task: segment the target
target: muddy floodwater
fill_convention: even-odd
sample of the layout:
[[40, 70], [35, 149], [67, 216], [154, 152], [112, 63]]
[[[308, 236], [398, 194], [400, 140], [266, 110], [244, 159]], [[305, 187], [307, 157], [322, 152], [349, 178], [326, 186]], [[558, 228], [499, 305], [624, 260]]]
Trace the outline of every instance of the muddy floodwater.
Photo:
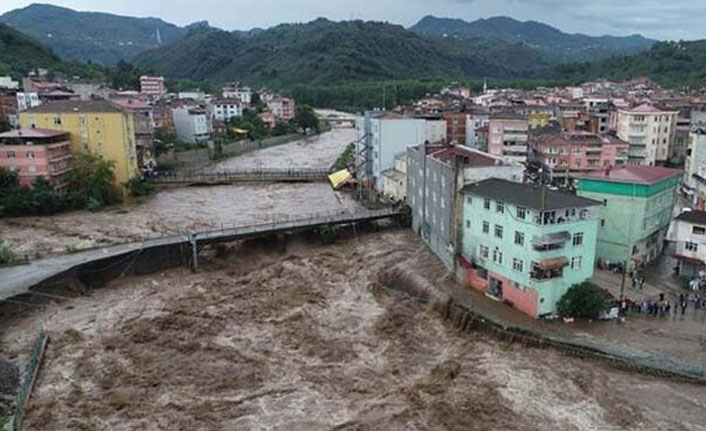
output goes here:
[[200, 274], [178, 269], [148, 276], [120, 279], [88, 294], [34, 308], [2, 322], [1, 345], [3, 358], [18, 360], [25, 358], [40, 323], [46, 325], [52, 340], [26, 417], [26, 430], [274, 430], [305, 431], [332, 430], [705, 430], [706, 392], [704, 387], [620, 372], [597, 362], [584, 361], [552, 350], [531, 349], [498, 341], [478, 333], [462, 333], [444, 323], [430, 308], [389, 289], [384, 273], [411, 274], [433, 284], [444, 276], [441, 263], [407, 230], [368, 234], [329, 246], [293, 239], [284, 254], [263, 244], [233, 245], [205, 258]]
[[355, 128], [334, 128], [330, 132], [282, 145], [251, 152], [238, 157], [226, 160], [214, 165], [208, 169], [215, 170], [252, 169], [264, 167], [269, 168], [312, 168], [329, 169], [348, 144], [354, 142], [356, 134]]

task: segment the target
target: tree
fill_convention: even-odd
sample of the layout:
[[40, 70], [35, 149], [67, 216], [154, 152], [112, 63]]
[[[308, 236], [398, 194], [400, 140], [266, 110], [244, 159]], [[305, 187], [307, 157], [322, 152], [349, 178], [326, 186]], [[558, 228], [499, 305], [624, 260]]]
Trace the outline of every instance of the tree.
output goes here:
[[15, 255], [10, 246], [5, 240], [5, 239], [0, 236], [0, 265], [7, 264], [11, 263], [15, 261]]
[[3, 133], [11, 130], [11, 125], [7, 118], [3, 117], [0, 117], [0, 133]]
[[128, 190], [131, 196], [136, 197], [141, 197], [150, 195], [154, 190], [154, 182], [149, 179], [143, 178], [136, 176], [131, 179], [124, 185]]
[[585, 282], [571, 287], [561, 299], [557, 303], [557, 309], [560, 316], [565, 317], [571, 317], [591, 319], [597, 319], [600, 315], [608, 306], [612, 297], [609, 293], [598, 286], [589, 282]]
[[66, 201], [60, 196], [56, 194], [51, 183], [45, 177], [37, 177], [33, 182], [28, 202], [28, 206], [32, 214], [43, 215], [50, 215], [58, 213], [66, 208]]
[[73, 154], [73, 169], [70, 175], [70, 182], [68, 196], [70, 204], [75, 208], [95, 210], [107, 205], [118, 203], [122, 200], [120, 194], [116, 188], [115, 183], [114, 169], [115, 163], [112, 161], [108, 161], [97, 155], [87, 152], [79, 152]]
[[296, 107], [294, 120], [293, 121], [299, 129], [300, 128], [306, 132], [309, 130], [313, 130], [315, 133], [319, 133], [320, 129], [320, 124], [318, 118], [311, 107], [307, 105], [301, 105]]
[[264, 123], [257, 113], [257, 112], [249, 109], [245, 109], [242, 116], [235, 117], [231, 118], [229, 122], [231, 126], [242, 129], [247, 130], [251, 140], [258, 140], [266, 137], [268, 133]]

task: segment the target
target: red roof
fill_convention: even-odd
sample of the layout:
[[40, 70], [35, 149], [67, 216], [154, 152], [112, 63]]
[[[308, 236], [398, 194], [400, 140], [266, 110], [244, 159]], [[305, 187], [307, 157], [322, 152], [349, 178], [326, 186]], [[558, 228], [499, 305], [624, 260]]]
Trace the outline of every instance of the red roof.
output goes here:
[[616, 182], [634, 183], [647, 185], [652, 184], [682, 175], [682, 171], [675, 169], [651, 166], [627, 166], [627, 167], [602, 171], [597, 171], [586, 174], [583, 178]]
[[68, 132], [56, 130], [48, 129], [34, 128], [29, 129], [22, 129], [12, 130], [4, 133], [0, 133], [0, 139], [5, 138], [49, 138], [58, 136], [67, 135]]

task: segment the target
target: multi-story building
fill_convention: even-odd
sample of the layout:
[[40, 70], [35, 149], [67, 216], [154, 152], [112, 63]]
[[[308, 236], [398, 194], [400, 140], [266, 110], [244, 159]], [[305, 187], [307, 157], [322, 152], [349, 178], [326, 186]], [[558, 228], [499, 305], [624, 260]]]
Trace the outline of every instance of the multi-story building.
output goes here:
[[61, 131], [34, 128], [14, 130], [0, 134], [0, 167], [17, 173], [21, 185], [31, 187], [36, 177], [45, 177], [52, 185], [55, 192], [62, 195], [66, 193], [69, 183], [69, 175], [72, 169], [71, 160], [71, 146], [69, 133]]
[[280, 96], [276, 96], [267, 103], [268, 109], [273, 113], [277, 120], [283, 122], [287, 122], [293, 119], [295, 115], [295, 100]]
[[426, 141], [432, 144], [441, 143], [446, 142], [447, 124], [443, 119], [432, 119], [426, 118]]
[[481, 146], [479, 138], [479, 131], [482, 129], [487, 128], [490, 117], [490, 111], [486, 109], [474, 109], [467, 114], [466, 131], [466, 136], [465, 145], [469, 147], [483, 151], [487, 151], [487, 146]]
[[412, 210], [413, 221], [412, 225], [414, 230], [419, 233], [424, 242], [436, 253], [449, 269], [454, 268], [454, 257], [460, 245], [458, 234], [460, 207], [458, 203], [458, 192], [464, 186], [490, 177], [501, 178], [517, 182], [522, 181], [524, 168], [521, 164], [507, 163], [497, 157], [463, 146], [439, 146], [421, 145], [407, 149], [407, 202]]
[[401, 153], [396, 156], [394, 160], [394, 168], [382, 171], [383, 190], [382, 192], [384, 196], [396, 202], [403, 202], [406, 200], [407, 192], [407, 153]]
[[672, 217], [678, 183], [682, 175], [682, 171], [662, 167], [638, 166], [631, 165], [620, 169], [609, 169], [602, 172], [593, 172], [585, 175], [578, 180], [577, 195], [603, 202], [597, 246], [597, 256], [605, 261], [626, 263], [630, 268], [651, 262], [663, 251], [665, 237]]
[[212, 119], [208, 112], [203, 108], [199, 106], [183, 106], [172, 109], [174, 125], [177, 137], [181, 141], [185, 143], [192, 144], [205, 143], [211, 140], [211, 134], [213, 131]]
[[164, 78], [160, 76], [148, 76], [144, 75], [140, 77], [140, 91], [143, 95], [154, 98], [160, 98], [166, 93], [165, 82]]
[[228, 122], [231, 118], [238, 117], [243, 115], [243, 106], [240, 99], [216, 99], [211, 102], [213, 109], [214, 119], [221, 121]]
[[125, 183], [138, 174], [137, 152], [136, 148], [134, 122], [132, 114], [115, 104], [105, 101], [71, 101], [46, 104], [20, 113], [20, 123], [23, 128], [38, 128], [58, 130], [69, 132], [72, 152], [89, 151], [115, 163], [114, 172], [117, 184]]
[[132, 114], [134, 123], [135, 138], [138, 160], [138, 165], [142, 166], [144, 162], [152, 159], [154, 152], [154, 140], [155, 128], [154, 111], [153, 106], [134, 98], [118, 98], [111, 101]]
[[691, 119], [687, 117], [678, 117], [676, 121], [676, 128], [674, 145], [670, 149], [669, 160], [672, 164], [679, 165], [684, 163], [689, 145], [689, 137], [691, 129]]
[[381, 176], [383, 171], [394, 168], [394, 160], [397, 155], [405, 153], [408, 147], [422, 145], [426, 138], [426, 119], [407, 118], [400, 115], [369, 111], [363, 117], [358, 117], [356, 121], [357, 140], [356, 156], [357, 176], [359, 180], [365, 180], [370, 182], [374, 189], [381, 192], [385, 186]]
[[605, 134], [601, 135], [583, 131], [563, 131], [557, 128], [545, 128], [531, 134], [529, 140], [532, 156], [550, 170], [554, 178], [571, 178], [586, 172], [626, 166], [628, 158], [628, 144], [614, 136]]
[[678, 272], [681, 277], [690, 278], [698, 277], [702, 271], [706, 270], [706, 212], [702, 211], [685, 211], [674, 219], [670, 228], [668, 240], [672, 242], [673, 256], [678, 262]]
[[528, 184], [521, 184], [499, 179], [488, 179], [463, 188], [462, 237], [461, 269], [458, 274], [466, 285], [502, 300], [531, 316], [538, 317], [555, 313], [557, 303], [570, 287], [591, 278], [594, 270], [596, 242], [601, 202]]
[[630, 144], [629, 155], [629, 163], [635, 165], [642, 165], [653, 166], [667, 162], [670, 155], [670, 150], [675, 144], [677, 115], [680, 112], [645, 104], [629, 109], [621, 109], [617, 111], [617, 136]]
[[16, 92], [17, 104], [17, 109], [21, 112], [41, 105], [42, 103], [37, 92]]
[[236, 99], [240, 100], [243, 105], [249, 106], [252, 102], [252, 92], [251, 88], [246, 86], [241, 82], [234, 83], [230, 83], [222, 88], [222, 97], [225, 99]]
[[15, 90], [19, 89], [19, 83], [18, 81], [14, 81], [11, 76], [0, 76], [0, 89], [4, 89]]
[[446, 143], [453, 144], [459, 144], [461, 145], [466, 142], [466, 138], [467, 114], [463, 112], [447, 111], [449, 110], [443, 112], [443, 116], [446, 122], [447, 131], [446, 132]]
[[488, 151], [490, 154], [501, 157], [506, 160], [522, 163], [526, 161], [528, 153], [528, 121], [525, 117], [514, 114], [499, 114], [491, 116], [489, 120]]

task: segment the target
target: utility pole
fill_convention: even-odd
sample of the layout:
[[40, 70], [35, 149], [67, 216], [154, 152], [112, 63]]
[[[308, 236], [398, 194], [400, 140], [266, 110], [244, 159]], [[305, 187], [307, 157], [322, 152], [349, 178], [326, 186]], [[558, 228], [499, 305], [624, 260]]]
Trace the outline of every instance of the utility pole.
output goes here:
[[198, 252], [196, 234], [192, 233], [190, 236], [189, 240], [192, 248], [192, 255], [191, 268], [193, 272], [197, 271], [198, 267]]

